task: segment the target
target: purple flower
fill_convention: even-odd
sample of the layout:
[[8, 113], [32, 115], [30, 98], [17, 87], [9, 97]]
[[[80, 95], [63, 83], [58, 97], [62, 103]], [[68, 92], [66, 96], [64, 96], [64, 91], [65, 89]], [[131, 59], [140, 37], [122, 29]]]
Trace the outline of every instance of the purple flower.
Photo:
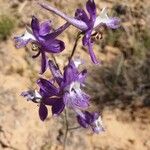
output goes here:
[[[54, 63], [50, 60], [49, 62], [49, 66], [51, 71], [53, 75], [53, 81], [56, 81], [58, 85], [59, 92], [55, 93], [55, 95], [52, 95], [61, 99], [62, 99], [66, 107], [70, 108], [74, 110], [80, 109], [83, 110], [87, 109], [89, 105], [89, 101], [90, 97], [81, 89], [84, 84], [87, 72], [86, 70], [79, 72], [77, 68], [78, 62], [76, 63], [75, 64], [72, 60], [64, 69], [64, 73], [62, 74], [61, 72]], [[40, 78], [38, 81], [39, 85], [41, 89], [46, 89], [47, 93], [48, 97], [49, 90], [53, 91], [52, 90], [52, 88], [48, 87], [49, 83], [52, 87], [56, 87], [53, 85], [56, 84], [48, 80]], [[46, 91], [45, 94], [43, 95], [46, 95]]]
[[96, 112], [91, 113], [87, 111], [81, 112], [82, 111], [78, 112], [76, 113], [78, 113], [77, 118], [78, 122], [83, 128], [87, 128], [91, 127], [94, 133], [98, 133], [97, 134], [104, 131], [104, 128], [102, 124], [101, 116]]
[[96, 15], [96, 6], [94, 2], [94, 0], [88, 0], [86, 4], [86, 9], [88, 13], [88, 14], [82, 9], [77, 9], [75, 13], [75, 18], [67, 16], [67, 15], [53, 7], [47, 4], [43, 3], [39, 3], [42, 7], [52, 12], [61, 17], [74, 26], [80, 30], [84, 33], [83, 41], [83, 45], [88, 47], [88, 50], [90, 54], [92, 60], [95, 64], [99, 63], [97, 60], [95, 55], [93, 51], [92, 44], [93, 46], [93, 41], [91, 40], [92, 32], [98, 28], [102, 25], [106, 25], [109, 28], [115, 29], [119, 27], [120, 21], [119, 19], [115, 17], [113, 18], [109, 18], [107, 14], [106, 8], [103, 9], [98, 17]]
[[[79, 71], [78, 68], [79, 64], [80, 65], [81, 61], [78, 60], [74, 61], [70, 61], [68, 65], [64, 68], [64, 73], [61, 73], [61, 72], [57, 66], [52, 62], [54, 61], [49, 60], [48, 64], [53, 76], [52, 80], [47, 80], [42, 78], [38, 79], [37, 83], [39, 87], [39, 91], [33, 90], [29, 90], [24, 92], [23, 91], [21, 95], [27, 98], [27, 100], [30, 100], [35, 103], [39, 103], [39, 115], [41, 120], [43, 121], [47, 118], [48, 112], [47, 106], [51, 106], [51, 108], [53, 116], [57, 116], [63, 111], [65, 107], [72, 109], [75, 113], [77, 117], [77, 120], [80, 125], [85, 128], [89, 128], [90, 127], [93, 131], [95, 133], [99, 133], [103, 131], [104, 131], [100, 115], [99, 114], [95, 112], [91, 113], [85, 110], [87, 109], [89, 105], [89, 101], [90, 97], [82, 90], [82, 86], [84, 86], [84, 83], [87, 75], [87, 71], [85, 70]], [[57, 87], [56, 85], [57, 82]]]
[[27, 98], [27, 100], [30, 100], [35, 103], [39, 103], [40, 104], [39, 107], [39, 116], [42, 121], [44, 121], [47, 117], [48, 113], [48, 109], [47, 109], [46, 105], [51, 106], [52, 106], [52, 114], [55, 116], [60, 114], [63, 110], [65, 105], [64, 104], [63, 100], [61, 98], [57, 97], [54, 96], [57, 95], [59, 91], [51, 82], [44, 79], [41, 79], [37, 81], [37, 82], [40, 87], [39, 91], [34, 90], [30, 90], [22, 92], [22, 96]]
[[[77, 66], [78, 68], [79, 62], [77, 61], [70, 61], [70, 62], [64, 69], [64, 73], [62, 74], [61, 72], [53, 62], [53, 61], [50, 60], [49, 62], [49, 66], [51, 71], [53, 75], [53, 80], [55, 80], [56, 81], [58, 85], [59, 91], [55, 96], [63, 99], [63, 101], [66, 107], [68, 107], [74, 110], [79, 109], [87, 109], [89, 105], [89, 101], [90, 97], [81, 89], [84, 84], [87, 72], [86, 70], [79, 72]], [[48, 86], [46, 84], [46, 82], [41, 82], [40, 87], [44, 88], [44, 87]], [[47, 81], [50, 85], [50, 81], [46, 80], [44, 81]], [[43, 80], [44, 79], [40, 78], [39, 81]]]
[[65, 47], [64, 42], [55, 38], [64, 31], [69, 25], [69, 23], [67, 23], [63, 25], [59, 28], [55, 30], [53, 30], [51, 26], [51, 22], [50, 21], [46, 21], [42, 23], [39, 23], [39, 20], [35, 17], [33, 15], [31, 23], [31, 29], [29, 28], [28, 27], [26, 31], [23, 35], [16, 37], [14, 37], [14, 39], [16, 43], [16, 47], [19, 48], [26, 46], [29, 42], [30, 42], [34, 43], [34, 47], [36, 44], [36, 50], [38, 50], [38, 53], [32, 57], [34, 58], [38, 57], [41, 53], [41, 74], [45, 72], [46, 68], [47, 60], [46, 62], [46, 57], [45, 53], [58, 53], [64, 50]]
[[70, 61], [70, 63], [64, 68], [64, 72], [62, 75], [59, 69], [54, 65], [52, 61], [49, 61], [49, 66], [52, 73], [59, 86], [61, 95], [65, 104], [65, 106], [70, 108], [74, 110], [79, 109], [87, 109], [89, 105], [89, 101], [90, 97], [81, 89], [84, 84], [84, 83], [86, 76], [87, 72], [88, 71], [84, 70], [80, 72], [78, 70], [79, 61]]
[[[83, 92], [81, 88], [84, 84], [84, 83], [86, 76], [87, 71], [85, 70], [79, 72], [77, 68], [79, 62], [74, 63], [72, 60], [64, 69], [64, 73], [62, 74], [61, 72], [52, 61], [49, 61], [49, 66], [51, 71], [53, 75], [53, 79], [51, 80], [47, 80], [42, 78], [38, 79], [37, 83], [40, 88], [38, 92], [33, 90], [26, 91], [21, 94], [23, 96], [35, 103], [40, 103], [39, 110], [39, 115], [41, 119], [41, 120], [45, 120], [47, 116], [47, 109], [46, 105], [52, 106], [52, 113], [54, 116], [58, 116], [63, 110], [65, 106], [70, 108], [74, 110], [74, 111], [87, 109], [89, 105], [89, 96], [84, 92]], [[56, 81], [58, 85], [56, 88], [55, 84], [55, 80]]]
[[60, 95], [60, 89], [55, 86], [54, 83], [48, 80], [41, 78], [37, 81], [37, 85], [38, 84], [40, 88], [40, 92], [44, 99], [45, 98], [47, 99], [46, 103], [47, 105], [51, 105], [52, 107], [52, 112], [53, 116], [58, 116], [63, 110], [65, 106], [62, 98]]

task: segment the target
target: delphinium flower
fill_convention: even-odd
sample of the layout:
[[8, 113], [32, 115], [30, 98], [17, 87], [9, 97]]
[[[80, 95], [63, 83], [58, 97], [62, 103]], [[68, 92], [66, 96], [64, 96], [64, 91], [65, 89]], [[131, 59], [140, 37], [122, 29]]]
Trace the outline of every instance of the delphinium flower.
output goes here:
[[95, 64], [98, 64], [99, 62], [96, 58], [96, 57], [93, 51], [93, 42], [92, 38], [93, 32], [97, 30], [100, 26], [104, 25], [108, 27], [109, 28], [113, 29], [117, 29], [119, 27], [120, 21], [118, 18], [114, 17], [110, 18], [108, 17], [106, 8], [104, 8], [101, 12], [99, 16], [96, 16], [96, 6], [94, 0], [88, 0], [86, 4], [86, 9], [88, 13], [88, 14], [82, 9], [77, 9], [75, 13], [75, 17], [71, 17], [65, 14], [57, 9], [53, 7], [48, 4], [40, 2], [39, 3], [41, 6], [47, 10], [48, 10], [63, 18], [64, 19], [72, 25], [79, 29], [84, 34], [82, 42], [84, 46], [87, 46], [92, 60]]
[[78, 71], [78, 69], [79, 61], [73, 61], [71, 60], [68, 65], [64, 68], [64, 72], [62, 75], [60, 71], [52, 61], [49, 61], [50, 71], [51, 69], [52, 74], [53, 74], [56, 81], [59, 86], [61, 95], [63, 99], [65, 106], [70, 108], [74, 110], [75, 111], [79, 109], [87, 109], [89, 105], [89, 99], [90, 99], [89, 95], [85, 93], [82, 89], [83, 84], [84, 86], [85, 77], [86, 79], [87, 70]]
[[85, 84], [85, 80], [87, 76], [87, 70], [85, 69], [81, 71], [78, 71], [78, 67], [81, 63], [82, 62], [78, 59], [74, 60], [76, 61], [70, 61], [68, 65], [64, 68], [64, 71], [63, 76], [61, 72], [57, 67], [52, 61], [49, 61], [49, 66], [54, 78], [57, 82], [60, 88], [60, 94], [62, 94], [64, 105], [65, 103], [65, 107], [67, 107], [73, 110], [75, 113], [77, 117], [78, 122], [82, 127], [86, 128], [91, 127], [94, 133], [99, 133], [103, 131], [104, 131], [104, 129], [102, 123], [101, 118], [99, 114], [95, 112], [91, 113], [87, 111], [89, 104], [90, 96], [83, 91], [82, 88]]
[[35, 103], [39, 104], [39, 116], [42, 121], [43, 121], [47, 118], [48, 114], [48, 110], [46, 106], [51, 106], [52, 108], [52, 113], [55, 117], [55, 115], [59, 115], [63, 110], [65, 105], [64, 106], [64, 102], [60, 98], [55, 96], [56, 95], [59, 93], [59, 89], [54, 86], [51, 82], [44, 79], [41, 79], [37, 81], [37, 85], [38, 84], [40, 88], [39, 91], [35, 90], [30, 90], [22, 92], [22, 94], [21, 95], [26, 98], [27, 98], [28, 101], [31, 101]]
[[[47, 110], [45, 105], [51, 105], [52, 107], [52, 114], [56, 116], [59, 115], [62, 110], [63, 110], [64, 106], [71, 108], [74, 110], [81, 109], [85, 109], [88, 107], [89, 103], [89, 96], [80, 89], [81, 83], [82, 85], [85, 78], [86, 70], [79, 72], [78, 71], [73, 61], [70, 62], [69, 65], [64, 68], [64, 73], [62, 76], [61, 72], [54, 63], [50, 59], [49, 64], [49, 66], [51, 71], [53, 75], [53, 79], [51, 80], [47, 80], [43, 78], [38, 79], [37, 82], [38, 86], [40, 87], [39, 91], [32, 90], [24, 91], [21, 95], [27, 98], [27, 100], [30, 100], [36, 103], [40, 103], [39, 112], [40, 118], [45, 118], [41, 120], [43, 120], [46, 118], [47, 114]], [[55, 82], [57, 82], [58, 87], [54, 86]]]
[[[54, 61], [49, 60], [49, 67], [51, 71], [53, 76], [52, 80], [47, 80], [43, 78], [38, 79], [37, 84], [38, 84], [40, 88], [38, 92], [36, 91], [31, 90], [23, 92], [22, 95], [23, 96], [32, 101], [36, 103], [40, 103], [39, 109], [39, 113], [41, 120], [45, 120], [47, 116], [47, 109], [46, 105], [52, 106], [52, 113], [54, 116], [58, 116], [64, 109], [65, 107], [70, 109], [74, 111], [77, 117], [77, 119], [80, 125], [85, 128], [90, 127], [92, 128], [93, 132], [98, 133], [102, 131], [102, 127], [101, 122], [99, 124], [99, 115], [96, 113], [90, 113], [85, 110], [87, 110], [89, 106], [89, 102], [90, 98], [88, 94], [87, 94], [82, 90], [82, 86], [84, 86], [85, 78], [86, 80], [87, 70], [85, 70], [85, 69], [81, 71], [78, 70], [78, 66], [80, 63], [80, 61], [73, 61], [71, 60], [68, 65], [64, 68], [64, 72], [62, 74], [61, 72], [57, 66], [52, 62]], [[56, 85], [57, 82], [57, 87]]]
[[[62, 102], [63, 100], [65, 106], [72, 109], [72, 110], [76, 111], [79, 109], [87, 109], [89, 105], [89, 99], [90, 97], [80, 88], [83, 86], [87, 71], [85, 70], [79, 72], [74, 62], [72, 61], [70, 61], [68, 65], [64, 68], [64, 73], [62, 74], [61, 72], [53, 62], [53, 61], [50, 60], [49, 62], [49, 66], [51, 71], [53, 75], [53, 79], [52, 80], [48, 80], [41, 78], [38, 80], [38, 84], [40, 87], [40, 89], [42, 89], [48, 93], [48, 91], [53, 91], [55, 86], [55, 82], [57, 82], [57, 88], [59, 92], [55, 93], [56, 94], [52, 96], [55, 97], [62, 99]], [[51, 87], [49, 86], [50, 84], [51, 86]]]
[[87, 111], [80, 111], [79, 113], [78, 111], [77, 118], [78, 122], [83, 128], [87, 128], [91, 127], [93, 131], [93, 132], [98, 134], [99, 133], [105, 131], [103, 125], [101, 117], [99, 114], [100, 113], [94, 112], [91, 113]]
[[56, 37], [64, 31], [69, 25], [69, 23], [66, 23], [57, 29], [55, 30], [52, 29], [51, 22], [49, 21], [47, 21], [40, 23], [38, 19], [34, 16], [32, 18], [31, 25], [31, 29], [29, 26], [26, 31], [23, 35], [15, 37], [14, 38], [14, 39], [16, 43], [16, 47], [19, 48], [26, 46], [27, 44], [31, 42], [33, 44], [34, 48], [34, 49], [38, 50], [38, 53], [32, 57], [34, 58], [38, 57], [41, 53], [41, 74], [45, 72], [47, 64], [47, 61], [45, 53], [58, 53], [64, 50], [65, 49], [65, 45], [63, 41], [56, 39]]

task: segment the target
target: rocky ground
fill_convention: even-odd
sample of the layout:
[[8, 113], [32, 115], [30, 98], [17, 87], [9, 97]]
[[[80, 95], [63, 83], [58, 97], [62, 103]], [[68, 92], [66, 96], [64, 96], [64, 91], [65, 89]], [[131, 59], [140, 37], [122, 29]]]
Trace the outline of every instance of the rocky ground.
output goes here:
[[[87, 130], [80, 128], [69, 132], [66, 146], [66, 150], [149, 150], [150, 148], [150, 91], [150, 62], [149, 58], [150, 54], [149, 49], [150, 46], [149, 17], [150, 4], [145, 0], [125, 0], [121, 1], [117, 0], [95, 0], [99, 11], [107, 5], [110, 15], [116, 15], [122, 19], [122, 27], [116, 31], [111, 31], [103, 30], [104, 35], [102, 41], [97, 41], [94, 49], [98, 58], [102, 60], [102, 66], [94, 66], [91, 62], [85, 48], [81, 46], [81, 41], [80, 41], [75, 55], [84, 58], [87, 68], [89, 68], [89, 76], [87, 80], [86, 90], [92, 97], [91, 101], [92, 105], [91, 109], [101, 111], [103, 120], [106, 131], [98, 135], [94, 134]], [[41, 19], [50, 18], [54, 21], [53, 25], [57, 27], [65, 22], [62, 19], [45, 11], [36, 5], [36, 1], [30, 0], [0, 0], [0, 15], [8, 16], [13, 22], [13, 30], [9, 33], [1, 32], [1, 22], [0, 25], [0, 35], [4, 34], [0, 41], [0, 128], [0, 150], [62, 150], [63, 146], [64, 130], [64, 124], [63, 115], [59, 118], [52, 118], [50, 113], [48, 119], [44, 122], [40, 122], [38, 115], [38, 106], [24, 100], [19, 94], [28, 88], [35, 88], [35, 82], [39, 75], [38, 73], [40, 68], [38, 59], [34, 60], [30, 57], [35, 53], [29, 47], [25, 49], [17, 49], [14, 47], [13, 36], [21, 33], [25, 30], [25, 25], [30, 23], [31, 17], [33, 14], [37, 16]], [[60, 36], [67, 44], [66, 50], [55, 57], [62, 69], [66, 62], [73, 46], [77, 30], [71, 27], [65, 33]], [[74, 11], [77, 7], [81, 7], [85, 4], [86, 0], [78, 0], [74, 1], [70, 0], [49, 0], [49, 2], [70, 15], [74, 15]], [[74, 126], [75, 124], [70, 115], [69, 123]], [[49, 77], [48, 73], [45, 74]]]

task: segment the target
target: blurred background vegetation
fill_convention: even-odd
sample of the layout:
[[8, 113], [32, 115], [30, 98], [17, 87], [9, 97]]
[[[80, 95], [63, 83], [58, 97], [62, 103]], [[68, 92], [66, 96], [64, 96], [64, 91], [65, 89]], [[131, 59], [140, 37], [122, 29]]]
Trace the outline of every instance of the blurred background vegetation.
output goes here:
[[10, 36], [14, 29], [15, 25], [15, 19], [12, 19], [11, 17], [4, 15], [0, 15], [0, 40], [3, 40], [1, 41], [6, 40], [8, 40], [6, 39]]

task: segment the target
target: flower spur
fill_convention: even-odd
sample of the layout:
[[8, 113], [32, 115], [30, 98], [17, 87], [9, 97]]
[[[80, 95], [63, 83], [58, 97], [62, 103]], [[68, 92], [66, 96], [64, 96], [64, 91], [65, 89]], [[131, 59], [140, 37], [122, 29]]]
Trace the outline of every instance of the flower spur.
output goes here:
[[27, 44], [31, 42], [33, 44], [34, 48], [34, 49], [38, 50], [38, 53], [32, 57], [34, 58], [38, 57], [41, 53], [41, 74], [45, 72], [47, 64], [47, 61], [45, 53], [58, 53], [64, 50], [65, 49], [65, 45], [63, 41], [56, 39], [56, 37], [64, 31], [69, 25], [69, 23], [66, 23], [57, 29], [55, 30], [53, 30], [51, 26], [51, 22], [50, 21], [46, 21], [42, 23], [41, 24], [37, 18], [33, 16], [32, 19], [31, 24], [31, 28], [27, 28], [26, 33], [20, 36], [14, 37], [14, 39], [16, 43], [16, 47], [19, 48], [26, 46]]

